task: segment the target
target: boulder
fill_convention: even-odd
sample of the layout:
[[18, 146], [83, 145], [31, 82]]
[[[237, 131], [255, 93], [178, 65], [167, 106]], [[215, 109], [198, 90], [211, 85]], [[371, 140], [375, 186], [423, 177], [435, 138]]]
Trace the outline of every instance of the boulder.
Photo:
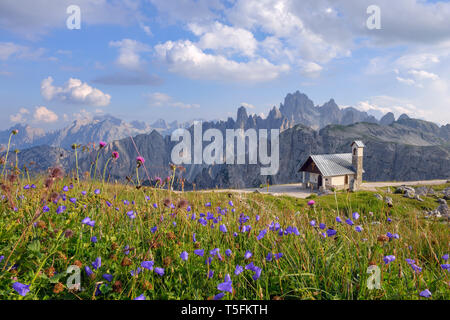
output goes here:
[[423, 196], [433, 195], [435, 193], [433, 189], [430, 187], [422, 186], [415, 189], [415, 191], [416, 195]]
[[415, 199], [415, 191], [413, 191], [414, 189], [411, 190], [407, 189], [404, 194], [403, 196], [410, 199]]
[[393, 199], [389, 197], [386, 196], [385, 198], [385, 202], [389, 207], [393, 207]]
[[449, 208], [445, 199], [438, 199], [439, 205], [437, 209], [441, 214], [443, 216], [447, 216], [447, 218], [450, 214]]
[[447, 187], [447, 188], [443, 190], [444, 199], [446, 200], [450, 200], [450, 187]]

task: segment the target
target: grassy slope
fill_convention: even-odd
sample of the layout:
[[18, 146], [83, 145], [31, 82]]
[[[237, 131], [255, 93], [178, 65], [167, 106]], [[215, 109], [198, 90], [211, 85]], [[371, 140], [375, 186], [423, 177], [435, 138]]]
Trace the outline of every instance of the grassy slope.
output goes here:
[[[224, 296], [230, 299], [271, 299], [278, 297], [285, 299], [419, 299], [419, 292], [428, 288], [432, 293], [432, 299], [449, 299], [449, 273], [440, 267], [442, 255], [449, 253], [449, 241], [448, 224], [424, 219], [416, 213], [437, 207], [436, 197], [426, 197], [423, 203], [393, 193], [394, 208], [389, 208], [371, 192], [343, 193], [315, 198], [315, 208], [308, 207], [307, 200], [258, 194], [194, 193], [170, 193], [164, 190], [128, 187], [121, 185], [96, 186], [86, 182], [66, 192], [68, 198], [77, 197], [77, 205], [59, 199], [59, 204], [48, 203], [50, 211], [44, 213], [36, 220], [37, 225], [24, 232], [35, 213], [42, 211], [41, 197], [45, 192], [42, 181], [36, 181], [37, 189], [23, 190], [23, 184], [11, 186], [11, 196], [18, 211], [11, 210], [7, 200], [0, 204], [0, 255], [6, 256], [0, 264], [1, 270], [12, 251], [6, 270], [0, 271], [0, 299], [22, 299], [11, 287], [15, 281], [31, 285], [25, 299], [93, 299], [96, 285], [100, 285], [102, 293], [95, 299], [131, 299], [143, 294], [150, 299], [206, 299], [218, 294], [217, 285], [222, 282], [227, 273], [231, 275], [234, 292]], [[84, 291], [74, 294], [65, 289], [59, 293], [54, 293], [55, 283], [66, 284], [66, 268], [78, 260], [82, 265], [81, 279]], [[295, 225], [300, 232], [300, 237], [293, 234], [281, 236], [270, 230], [261, 241], [255, 237], [273, 221], [279, 222], [282, 228]], [[367, 290], [367, 284], [369, 262], [381, 268], [382, 290]], [[146, 260], [154, 261], [154, 266], [166, 269], [162, 278], [152, 271], [144, 270], [134, 277], [129, 273]], [[234, 274], [236, 265], [244, 266], [251, 261], [263, 271], [257, 281], [252, 279], [254, 272], [247, 269], [239, 275]], [[312, 219], [338, 231], [337, 236], [326, 239], [320, 234], [326, 230], [311, 227], [309, 223]], [[163, 203], [168, 197], [176, 207], [179, 199], [187, 199], [193, 210], [166, 208]], [[215, 224], [210, 219], [205, 227], [197, 221], [200, 214], [209, 211], [222, 220]], [[346, 224], [338, 224], [335, 219], [338, 215], [344, 220], [356, 211], [361, 215], [352, 228]], [[103, 263], [90, 279], [83, 270], [99, 256]], [[239, 232], [239, 217], [242, 212], [249, 217], [250, 233]], [[205, 264], [205, 259], [213, 248], [219, 248], [223, 261], [213, 257], [211, 265]], [[384, 243], [377, 241], [377, 237], [388, 232], [398, 233], [401, 237]], [[122, 290], [112, 290], [113, 285], [101, 277], [106, 273], [113, 275], [113, 283], [120, 280]], [[413, 259], [424, 270], [416, 275], [406, 261], [406, 257]], [[267, 252], [284, 253], [279, 260], [266, 261]], [[59, 193], [69, 180], [56, 181], [52, 188]], [[80, 224], [86, 216], [96, 221], [94, 228]], [[382, 261], [385, 255], [395, 255], [396, 260], [388, 265]], [[205, 257], [196, 256], [193, 251], [199, 248], [205, 250]], [[68, 207], [65, 212], [56, 215], [56, 208], [61, 205]], [[190, 253], [185, 263], [179, 258], [182, 251]], [[254, 255], [246, 261], [243, 256], [248, 249]], [[137, 213], [135, 219], [130, 219], [127, 214], [131, 209]], [[228, 209], [225, 214], [217, 214], [217, 206]], [[68, 229], [73, 231], [73, 237], [65, 237], [63, 232]], [[227, 234], [218, 229], [221, 224], [227, 225]], [[128, 256], [123, 253], [126, 245], [132, 248]], [[206, 278], [209, 270], [215, 271], [212, 279]], [[353, 228], [360, 224], [364, 230], [359, 233]], [[233, 250], [230, 258], [225, 255], [225, 249]], [[98, 242], [94, 244], [90, 240], [92, 236], [97, 236]], [[129, 258], [131, 265], [126, 266], [123, 258]], [[92, 191], [98, 187], [102, 192], [97, 195]], [[89, 191], [85, 197], [79, 193], [83, 190]], [[191, 241], [195, 232], [197, 243]], [[194, 211], [197, 220], [190, 219]], [[131, 204], [125, 205], [122, 200], [128, 200]], [[54, 268], [56, 275], [52, 275], [50, 268]], [[153, 233], [151, 229], [156, 226], [158, 230]], [[109, 208], [106, 201], [114, 204]], [[204, 206], [211, 201], [212, 207]], [[234, 208], [228, 204], [232, 199]]]

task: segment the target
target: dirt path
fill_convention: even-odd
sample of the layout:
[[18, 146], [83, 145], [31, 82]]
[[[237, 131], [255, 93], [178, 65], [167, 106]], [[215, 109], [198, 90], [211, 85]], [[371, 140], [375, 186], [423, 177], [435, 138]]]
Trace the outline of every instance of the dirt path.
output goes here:
[[408, 185], [408, 186], [415, 185], [435, 185], [444, 184], [449, 180], [424, 180], [420, 181], [416, 181], [398, 182], [371, 182], [363, 183], [361, 187], [364, 190], [372, 191], [376, 191], [376, 188], [391, 186], [395, 186]]
[[[276, 196], [283, 195], [290, 196], [303, 199], [307, 197], [312, 194], [310, 190], [302, 189], [300, 184], [286, 184], [282, 185], [274, 185], [269, 187], [269, 191], [267, 188], [257, 188], [235, 189], [223, 189], [207, 190], [203, 190], [203, 192], [228, 192], [247, 193], [251, 193], [257, 191], [263, 194], [270, 194]], [[394, 182], [371, 182], [363, 183], [361, 187], [362, 190], [373, 191], [377, 191], [376, 187], [377, 188], [390, 186], [411, 185], [432, 185], [445, 184], [448, 180], [424, 180], [420, 181]]]

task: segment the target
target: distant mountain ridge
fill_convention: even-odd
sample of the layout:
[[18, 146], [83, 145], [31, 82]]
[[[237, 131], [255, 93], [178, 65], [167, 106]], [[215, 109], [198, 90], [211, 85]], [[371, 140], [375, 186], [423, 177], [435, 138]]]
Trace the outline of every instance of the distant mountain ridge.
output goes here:
[[[269, 112], [266, 118], [255, 115], [248, 115], [246, 108], [241, 106], [238, 110], [236, 120], [230, 117], [226, 120], [218, 121], [204, 121], [208, 127], [227, 128], [234, 128], [279, 129], [283, 131], [299, 124], [307, 126], [315, 130], [319, 130], [329, 125], [349, 125], [361, 122], [373, 123], [387, 126], [395, 122], [395, 118], [392, 113], [388, 113], [379, 120], [365, 112], [352, 107], [340, 108], [332, 98], [321, 106], [315, 106], [306, 94], [297, 91], [293, 93], [289, 93], [279, 107], [274, 106]], [[41, 145], [45, 145], [69, 149], [73, 143], [81, 144], [98, 143], [98, 141], [110, 141], [119, 140], [131, 136], [148, 133], [155, 130], [164, 136], [169, 134], [177, 128], [186, 128], [192, 125], [193, 121], [181, 123], [174, 121], [169, 123], [162, 119], [156, 120], [150, 124], [142, 121], [134, 121], [128, 122], [109, 115], [105, 115], [87, 119], [77, 119], [69, 125], [61, 129], [46, 133], [43, 129], [34, 128], [28, 125], [18, 124], [5, 131], [0, 131], [0, 143], [6, 146], [11, 130], [18, 129], [20, 133], [12, 141], [14, 148], [22, 149]], [[430, 122], [417, 120], [410, 123], [409, 126], [416, 125], [427, 132], [431, 131], [435, 135], [448, 140], [450, 124], [440, 127]], [[409, 116], [403, 115], [397, 120], [405, 123], [409, 121]]]
[[[450, 124], [440, 127], [432, 122], [416, 119], [403, 115], [396, 120], [393, 114], [387, 114], [379, 121], [366, 113], [352, 108], [339, 109], [333, 99], [321, 106], [315, 106], [306, 95], [298, 92], [288, 95], [279, 108], [273, 107], [265, 118], [248, 113], [245, 107], [238, 108], [236, 118], [230, 117], [226, 120], [202, 122], [203, 131], [213, 127], [224, 133], [228, 129], [280, 129], [280, 170], [276, 175], [268, 177], [260, 175], [260, 165], [228, 165], [224, 164], [208, 165], [185, 165], [186, 171], [182, 174], [186, 181], [185, 188], [235, 188], [254, 187], [266, 183], [268, 179], [271, 184], [291, 183], [300, 181], [298, 170], [302, 161], [311, 154], [332, 153], [345, 153], [349, 151], [350, 143], [356, 139], [364, 141], [366, 145], [364, 160], [364, 180], [373, 181], [442, 179], [450, 178]], [[52, 165], [60, 165], [68, 171], [73, 170], [75, 166], [73, 151], [70, 147], [72, 143], [85, 144], [91, 142], [105, 141], [109, 143], [100, 154], [98, 167], [102, 168], [113, 151], [118, 151], [121, 157], [108, 171], [112, 179], [123, 180], [135, 171], [137, 153], [136, 148], [145, 159], [150, 179], [170, 175], [171, 152], [176, 143], [171, 141], [169, 134], [175, 128], [184, 127], [193, 132], [192, 122], [180, 124], [176, 122], [168, 123], [161, 119], [149, 125], [142, 122], [134, 122], [128, 123], [110, 116], [87, 121], [76, 121], [66, 128], [47, 134], [25, 127], [19, 127], [20, 133], [12, 140], [21, 139], [21, 143], [33, 146], [22, 150], [18, 155], [21, 164], [35, 163], [30, 169], [36, 172], [42, 171]], [[89, 171], [95, 158], [95, 151], [79, 153], [80, 172]], [[2, 132], [0, 136], [3, 140], [9, 136], [9, 132]], [[32, 145], [40, 142], [43, 146]], [[133, 141], [128, 137], [133, 135]]]

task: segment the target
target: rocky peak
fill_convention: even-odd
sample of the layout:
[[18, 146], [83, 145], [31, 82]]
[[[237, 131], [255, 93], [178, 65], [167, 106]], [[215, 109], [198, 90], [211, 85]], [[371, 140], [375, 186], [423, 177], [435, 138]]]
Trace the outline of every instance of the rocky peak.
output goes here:
[[395, 117], [393, 113], [391, 112], [390, 112], [386, 114], [380, 119], [380, 124], [386, 126], [391, 125], [394, 121], [395, 123]]

